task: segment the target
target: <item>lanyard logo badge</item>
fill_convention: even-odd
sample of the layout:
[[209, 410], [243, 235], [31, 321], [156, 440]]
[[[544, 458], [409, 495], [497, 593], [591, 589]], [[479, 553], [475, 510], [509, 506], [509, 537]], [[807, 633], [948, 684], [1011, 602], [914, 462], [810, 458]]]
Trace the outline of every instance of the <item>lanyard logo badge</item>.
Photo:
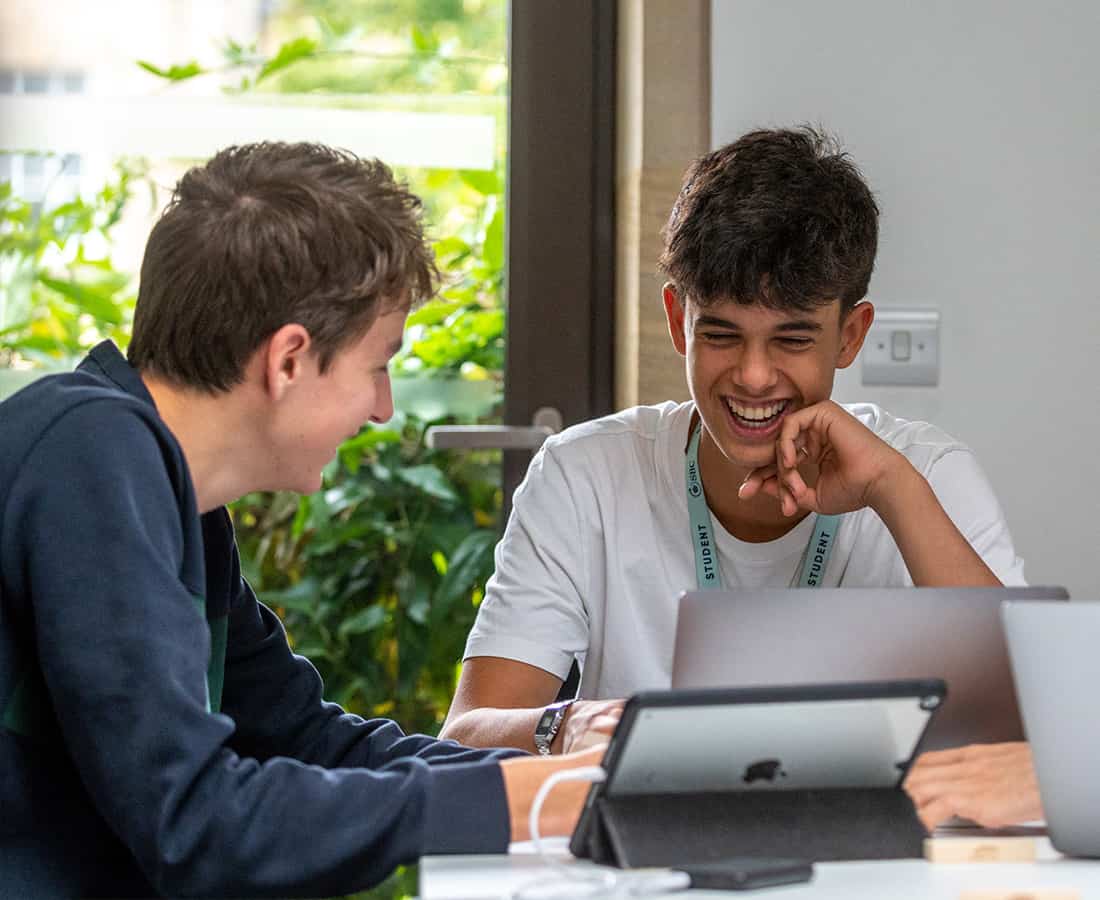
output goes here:
[[689, 459], [687, 471], [687, 488], [689, 495], [693, 498], [697, 498], [701, 496], [702, 490], [699, 476], [697, 459]]

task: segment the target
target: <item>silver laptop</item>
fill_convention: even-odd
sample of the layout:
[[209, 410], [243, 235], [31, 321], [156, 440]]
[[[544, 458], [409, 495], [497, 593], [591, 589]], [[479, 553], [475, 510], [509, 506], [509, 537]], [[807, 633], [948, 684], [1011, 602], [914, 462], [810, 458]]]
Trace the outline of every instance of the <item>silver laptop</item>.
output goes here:
[[1069, 599], [1064, 587], [1029, 587], [1025, 588], [906, 588], [760, 589], [687, 592], [681, 597], [672, 669], [672, 688], [741, 687], [939, 677], [947, 683], [947, 699], [925, 734], [922, 751], [975, 743], [1022, 740], [1023, 732], [999, 612], [1001, 602], [1008, 598], [1048, 601]]
[[1100, 768], [1096, 767], [1100, 744], [1100, 654], [1097, 649], [1100, 638], [1100, 602], [1079, 602], [1053, 605], [1015, 600], [1003, 605], [1003, 620], [1027, 737], [1031, 744], [1050, 840], [1063, 854], [1100, 857]]

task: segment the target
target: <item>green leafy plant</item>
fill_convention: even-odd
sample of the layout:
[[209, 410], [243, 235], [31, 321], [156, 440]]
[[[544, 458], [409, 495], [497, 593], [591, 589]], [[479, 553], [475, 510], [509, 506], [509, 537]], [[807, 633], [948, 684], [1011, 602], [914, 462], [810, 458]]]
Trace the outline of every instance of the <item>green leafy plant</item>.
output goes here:
[[475, 454], [449, 454], [425, 448], [422, 422], [398, 415], [389, 425], [369, 428], [343, 446], [336, 461], [326, 469], [324, 490], [305, 498], [287, 494], [247, 496], [233, 506], [245, 572], [263, 599], [281, 614], [296, 650], [312, 660], [326, 681], [326, 697], [361, 715], [394, 717], [408, 729], [435, 733], [453, 695], [456, 667], [492, 564], [500, 499], [496, 466]]
[[109, 337], [124, 347], [128, 339], [134, 304], [133, 278], [113, 265], [109, 252], [114, 230], [146, 169], [141, 162], [120, 161], [106, 184], [88, 199], [79, 196], [52, 204], [48, 194], [43, 204], [33, 204], [13, 194], [10, 182], [0, 182], [0, 367], [33, 364], [50, 368], [68, 364], [100, 340]]
[[504, 258], [504, 231], [503, 186], [501, 172], [437, 171], [458, 184], [451, 186], [450, 211], [467, 213], [460, 225], [434, 245], [439, 268], [446, 274], [446, 282], [439, 299], [414, 312], [409, 319], [405, 347], [393, 363], [397, 376], [428, 374], [439, 376], [459, 375], [472, 380], [498, 378], [503, 370], [505, 317], [502, 301]]

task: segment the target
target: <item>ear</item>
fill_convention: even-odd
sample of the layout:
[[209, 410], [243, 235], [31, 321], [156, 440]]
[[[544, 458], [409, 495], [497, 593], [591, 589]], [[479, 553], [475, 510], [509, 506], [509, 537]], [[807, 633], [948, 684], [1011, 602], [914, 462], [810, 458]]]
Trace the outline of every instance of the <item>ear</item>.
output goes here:
[[849, 311], [841, 324], [840, 335], [840, 348], [836, 364], [836, 368], [840, 369], [849, 367], [853, 363], [859, 352], [874, 319], [874, 306], [868, 301], [862, 301]]
[[681, 356], [686, 356], [685, 305], [674, 284], [670, 282], [666, 282], [663, 287], [662, 292], [670, 336], [676, 350]]
[[311, 354], [311, 340], [308, 330], [299, 324], [294, 323], [283, 326], [273, 333], [266, 343], [258, 352], [261, 356], [266, 391], [272, 399], [279, 400], [296, 384], [300, 382], [308, 365], [317, 365]]

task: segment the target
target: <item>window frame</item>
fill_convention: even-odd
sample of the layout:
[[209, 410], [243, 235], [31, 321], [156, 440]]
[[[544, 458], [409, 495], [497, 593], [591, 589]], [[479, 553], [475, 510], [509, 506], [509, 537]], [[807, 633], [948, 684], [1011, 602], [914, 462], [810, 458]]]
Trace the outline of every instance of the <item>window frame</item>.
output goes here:
[[[550, 406], [561, 412], [565, 426], [610, 413], [614, 403], [615, 216], [615, 109], [617, 4], [611, 0], [560, 0], [550, 3], [513, 1], [509, 16], [508, 205], [506, 292], [507, 314], [504, 420], [508, 425], [530, 425], [537, 409]], [[506, 507], [530, 460], [525, 451], [505, 451], [503, 478]]]

